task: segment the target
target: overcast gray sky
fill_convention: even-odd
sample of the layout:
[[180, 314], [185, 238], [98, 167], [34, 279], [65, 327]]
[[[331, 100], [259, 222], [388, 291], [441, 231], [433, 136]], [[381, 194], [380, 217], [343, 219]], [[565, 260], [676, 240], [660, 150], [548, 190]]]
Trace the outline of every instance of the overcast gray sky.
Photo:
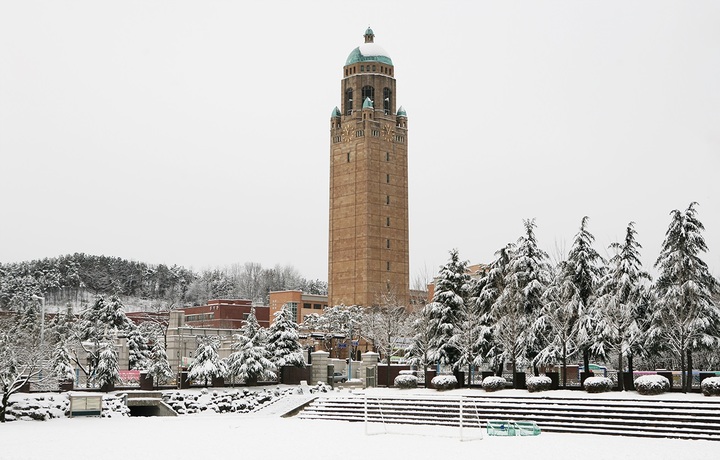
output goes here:
[[623, 237], [627, 223], [635, 220], [646, 268], [652, 269], [673, 209], [683, 209], [696, 200], [710, 250], [705, 259], [716, 277], [720, 269], [720, 1], [387, 1], [245, 2], [223, 1], [0, 1], [0, 262], [11, 262], [81, 252], [203, 269], [245, 261], [295, 265], [305, 277], [327, 279], [329, 116], [340, 100], [341, 67], [369, 24], [395, 64], [398, 102], [408, 111], [411, 277], [423, 271], [435, 273], [453, 247], [473, 263], [491, 261], [496, 250], [521, 235], [523, 218], [537, 218], [539, 244], [554, 257], [568, 248], [583, 216], [588, 215], [598, 251]]

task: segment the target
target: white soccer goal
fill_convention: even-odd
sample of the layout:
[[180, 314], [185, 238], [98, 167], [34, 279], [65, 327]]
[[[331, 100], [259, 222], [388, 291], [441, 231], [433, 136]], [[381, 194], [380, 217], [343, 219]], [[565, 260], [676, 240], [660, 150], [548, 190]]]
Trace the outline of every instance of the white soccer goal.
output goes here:
[[443, 437], [457, 438], [461, 441], [483, 440], [482, 425], [478, 412], [476, 402], [469, 400], [465, 397], [448, 399], [448, 401], [458, 401], [459, 412], [456, 426], [409, 423], [403, 423], [402, 416], [386, 414], [383, 410], [383, 398], [366, 396], [364, 398], [364, 416], [365, 434], [368, 436], [386, 434]]

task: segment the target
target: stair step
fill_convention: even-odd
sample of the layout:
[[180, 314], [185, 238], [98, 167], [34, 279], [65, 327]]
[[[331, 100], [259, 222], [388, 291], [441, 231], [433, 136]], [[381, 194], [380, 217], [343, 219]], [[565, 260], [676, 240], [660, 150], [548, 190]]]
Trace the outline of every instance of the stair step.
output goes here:
[[[518, 421], [534, 421], [545, 431], [554, 432], [693, 439], [720, 440], [720, 404], [710, 401], [640, 400], [584, 399], [569, 399], [542, 397], [514, 398], [463, 397], [463, 426], [470, 428], [481, 426], [493, 419], [508, 419]], [[316, 400], [299, 414], [299, 418], [353, 421], [364, 421], [367, 413], [368, 422], [425, 425], [459, 426], [460, 399], [417, 397], [370, 397], [366, 402], [363, 396], [348, 397], [326, 397]]]

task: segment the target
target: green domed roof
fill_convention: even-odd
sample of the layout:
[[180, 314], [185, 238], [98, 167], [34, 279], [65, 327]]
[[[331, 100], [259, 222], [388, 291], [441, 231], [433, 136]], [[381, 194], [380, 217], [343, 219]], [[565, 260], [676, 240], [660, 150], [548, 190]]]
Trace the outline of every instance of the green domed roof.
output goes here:
[[367, 98], [364, 100], [362, 108], [364, 109], [367, 108], [373, 108], [374, 106], [373, 102], [372, 101], [369, 97], [365, 97]]
[[341, 117], [341, 113], [338, 107], [336, 106], [333, 111], [331, 117], [334, 118]]
[[360, 62], [371, 61], [379, 62], [390, 65], [394, 65], [387, 52], [380, 46], [374, 43], [365, 43], [354, 49], [347, 58], [345, 65], [349, 65]]
[[400, 106], [397, 111], [397, 116], [407, 117], [407, 114], [403, 106]]
[[390, 65], [393, 65], [392, 61], [387, 52], [380, 46], [374, 43], [374, 33], [369, 26], [364, 33], [365, 43], [354, 49], [347, 58], [345, 65], [350, 65], [355, 63], [368, 61], [373, 62], [379, 62]]

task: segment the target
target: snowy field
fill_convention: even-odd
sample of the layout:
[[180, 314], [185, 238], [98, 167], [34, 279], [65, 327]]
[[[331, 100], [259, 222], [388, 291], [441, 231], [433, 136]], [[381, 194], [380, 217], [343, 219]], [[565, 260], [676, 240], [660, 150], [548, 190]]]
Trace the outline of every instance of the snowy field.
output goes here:
[[[369, 424], [370, 436], [366, 435], [364, 423], [305, 420], [248, 414], [215, 414], [205, 413], [173, 417], [117, 417], [107, 418], [87, 417], [55, 419], [43, 422], [17, 421], [0, 425], [0, 460], [74, 460], [86, 458], [101, 458], [105, 460], [136, 458], [166, 459], [241, 458], [256, 456], [263, 459], [343, 458], [409, 458], [424, 459], [452, 457], [460, 458], [553, 459], [583, 457], [582, 452], [589, 452], [592, 459], [654, 459], [703, 458], [718, 458], [719, 442], [544, 433], [536, 437], [490, 437], [483, 433], [483, 439], [460, 441], [458, 428], [397, 425], [389, 426], [389, 434], [383, 434], [384, 426]], [[703, 399], [699, 394], [683, 395], [672, 393], [648, 399]], [[603, 397], [577, 392], [555, 391], [552, 396], [585, 397]], [[634, 392], [604, 394], [615, 398], [638, 397]], [[497, 392], [494, 396], [517, 396], [514, 390]], [[376, 389], [368, 393], [397, 393], [398, 390]], [[465, 436], [477, 438], [480, 432], [466, 429]], [[474, 390], [456, 390], [442, 395], [470, 393]], [[431, 390], [417, 389], [418, 393], [438, 393]]]

